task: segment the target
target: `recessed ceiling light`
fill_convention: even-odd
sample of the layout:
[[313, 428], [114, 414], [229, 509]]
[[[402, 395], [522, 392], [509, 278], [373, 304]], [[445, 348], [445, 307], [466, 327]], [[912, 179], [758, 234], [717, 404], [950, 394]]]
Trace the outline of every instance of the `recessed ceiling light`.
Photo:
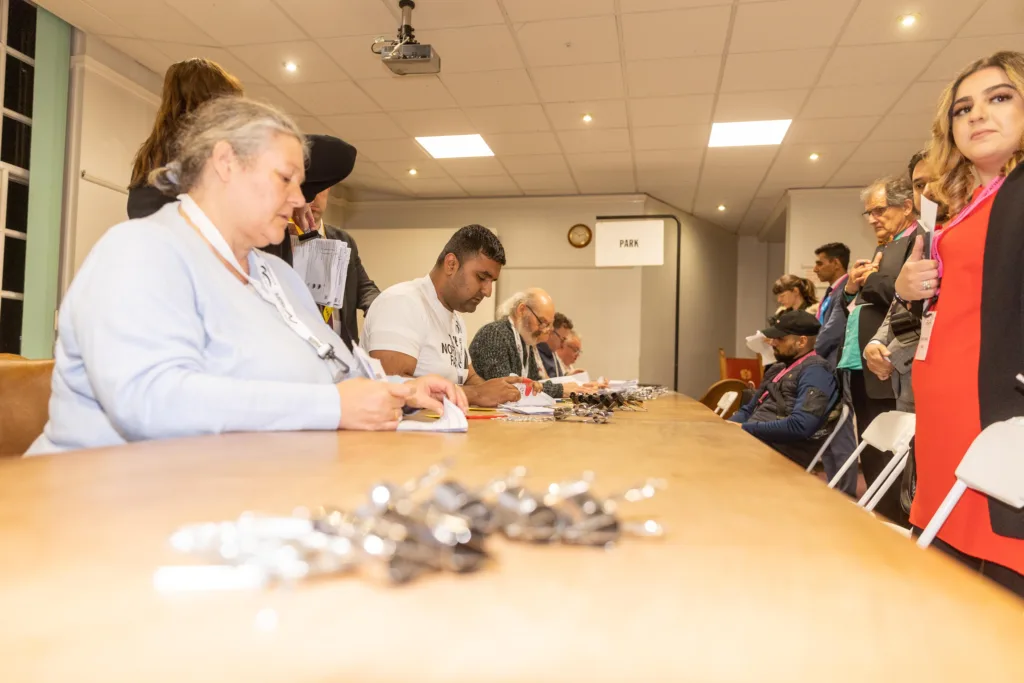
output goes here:
[[918, 20], [918, 16], [915, 14], [908, 14], [900, 17], [899, 20], [900, 25], [904, 28], [911, 28], [916, 24]]
[[416, 170], [418, 169], [412, 168], [408, 170], [409, 175], [413, 176], [417, 175], [418, 171]]
[[726, 210], [726, 206], [724, 205], [719, 205], [717, 208], [718, 211], [723, 212]]
[[592, 122], [593, 118], [590, 114], [585, 114], [582, 118], [583, 123], [588, 123]]
[[750, 146], [767, 145], [777, 145], [781, 143], [791, 123], [791, 120], [773, 120], [769, 121], [759, 121], [720, 123], [713, 124], [708, 146], [715, 147]]
[[417, 142], [434, 158], [438, 159], [455, 158], [485, 157], [494, 156], [493, 152], [479, 134], [463, 135], [420, 137], [416, 138]]
[[820, 158], [818, 153], [811, 153], [809, 157], [810, 161], [816, 161]]
[[297, 72], [297, 63], [289, 61], [284, 64], [285, 70], [291, 73]]

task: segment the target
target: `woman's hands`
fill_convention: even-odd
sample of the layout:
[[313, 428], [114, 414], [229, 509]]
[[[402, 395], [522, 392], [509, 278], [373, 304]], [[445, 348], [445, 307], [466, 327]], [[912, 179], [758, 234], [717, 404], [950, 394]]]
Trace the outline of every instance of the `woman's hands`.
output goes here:
[[443, 399], [446, 398], [457, 406], [465, 414], [468, 410], [469, 404], [464, 390], [445, 378], [435, 375], [427, 375], [404, 383], [414, 389], [408, 398], [405, 405], [415, 408], [432, 410], [440, 414], [443, 410]]
[[447, 398], [465, 413], [468, 409], [468, 402], [462, 388], [443, 378], [433, 374], [402, 383], [393, 383], [360, 378], [346, 380], [336, 385], [341, 402], [341, 412], [340, 429], [370, 431], [393, 431], [397, 429], [405, 406], [420, 409], [429, 409], [441, 413], [443, 409], [443, 399]]
[[919, 235], [915, 239], [912, 253], [903, 266], [895, 284], [895, 289], [898, 296], [906, 301], [914, 301], [930, 299], [934, 296], [939, 280], [938, 261], [923, 258], [923, 237]]

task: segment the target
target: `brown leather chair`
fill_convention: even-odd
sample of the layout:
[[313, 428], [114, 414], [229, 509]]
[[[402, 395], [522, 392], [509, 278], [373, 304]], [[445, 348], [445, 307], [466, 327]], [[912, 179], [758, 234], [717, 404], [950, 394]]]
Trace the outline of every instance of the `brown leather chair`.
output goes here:
[[5, 353], [0, 359], [0, 456], [21, 456], [41, 433], [48, 418], [48, 406], [51, 390], [51, 379], [54, 362], [50, 360], [29, 360]]
[[735, 379], [725, 379], [714, 383], [699, 401], [708, 408], [713, 411], [717, 408], [719, 402], [727, 392], [732, 391], [736, 393], [736, 398], [733, 403], [722, 415], [723, 419], [727, 419], [739, 409], [742, 405], [742, 398], [744, 390], [748, 388], [746, 383], [741, 380]]

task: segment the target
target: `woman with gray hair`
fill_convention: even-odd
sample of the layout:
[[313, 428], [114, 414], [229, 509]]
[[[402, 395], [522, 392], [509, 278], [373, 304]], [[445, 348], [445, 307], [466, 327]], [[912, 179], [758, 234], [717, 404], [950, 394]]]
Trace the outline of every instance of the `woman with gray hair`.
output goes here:
[[131, 441], [244, 431], [360, 429], [395, 430], [405, 407], [441, 409], [442, 395], [466, 407], [463, 393], [443, 378], [427, 377], [407, 382], [387, 381], [366, 355], [342, 341], [326, 326], [304, 282], [282, 260], [255, 250], [282, 240], [293, 211], [306, 203], [299, 188], [304, 176], [306, 140], [292, 120], [272, 107], [240, 98], [220, 98], [203, 105], [180, 133], [172, 162], [150, 173], [149, 183], [178, 199], [151, 215], [112, 227], [93, 248], [68, 291], [60, 310], [49, 421], [28, 454], [115, 445]]

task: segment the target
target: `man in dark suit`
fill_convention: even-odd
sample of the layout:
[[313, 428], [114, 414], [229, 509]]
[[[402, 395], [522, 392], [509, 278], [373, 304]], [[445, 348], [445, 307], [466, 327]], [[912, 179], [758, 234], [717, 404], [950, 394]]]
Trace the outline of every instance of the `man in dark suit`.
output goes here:
[[[920, 233], [913, 198], [913, 188], [909, 179], [901, 176], [881, 179], [867, 187], [861, 195], [865, 205], [864, 215], [875, 234], [878, 245], [872, 260], [861, 259], [852, 268], [844, 288], [844, 308], [847, 312], [847, 331], [839, 353], [838, 369], [843, 379], [844, 398], [849, 400], [857, 419], [858, 433], [862, 435], [864, 431], [879, 414], [896, 409], [895, 393], [891, 382], [881, 380], [864, 367], [863, 351], [884, 321], [895, 293], [895, 280], [911, 252], [915, 236]], [[868, 446], [861, 454], [861, 465], [866, 481], [869, 486], [885, 467], [890, 455]], [[892, 486], [875, 510], [897, 523], [903, 522], [903, 515], [899, 502], [899, 488]]]
[[313, 219], [313, 226], [322, 238], [339, 240], [347, 244], [351, 251], [347, 272], [342, 309], [326, 312], [325, 319], [340, 336], [343, 328], [348, 334], [349, 338], [358, 340], [357, 310], [362, 310], [365, 316], [370, 306], [380, 293], [379, 289], [363, 267], [355, 240], [346, 232], [333, 226], [326, 225], [323, 220], [330, 192], [329, 188], [318, 193], [308, 207]]

